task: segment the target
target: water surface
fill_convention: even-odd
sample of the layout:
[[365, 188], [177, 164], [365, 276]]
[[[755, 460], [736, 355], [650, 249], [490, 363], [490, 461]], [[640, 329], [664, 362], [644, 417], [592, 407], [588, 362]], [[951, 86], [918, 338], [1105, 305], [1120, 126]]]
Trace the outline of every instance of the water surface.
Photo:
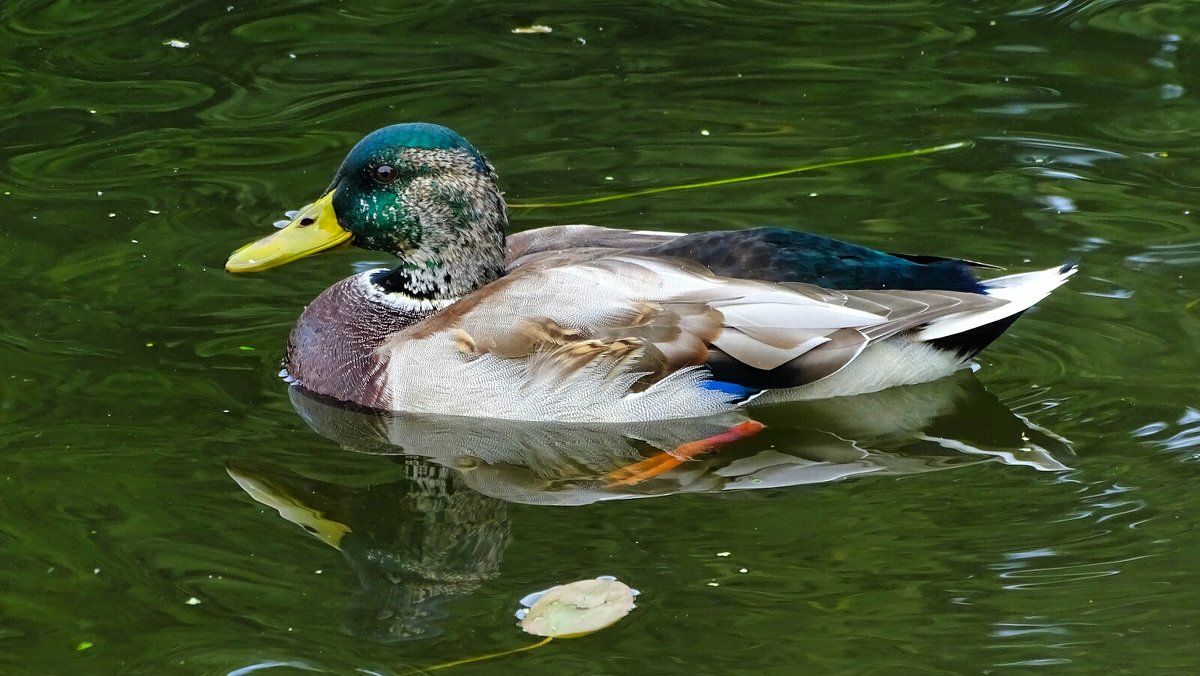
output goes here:
[[[233, 3], [8, 2], [0, 12], [0, 214], [0, 450], [0, 553], [0, 669], [8, 673], [230, 673], [246, 670], [394, 673], [529, 643], [511, 620], [518, 598], [552, 584], [610, 573], [643, 591], [631, 616], [604, 632], [460, 672], [593, 673], [1187, 673], [1200, 670], [1199, 555], [1200, 371], [1200, 175], [1197, 140], [1200, 20], [1191, 2], [888, 2], [563, 4], [541, 13], [522, 3]], [[569, 221], [675, 232], [785, 224], [890, 250], [967, 257], [1022, 271], [1079, 258], [1082, 271], [981, 355], [979, 372], [880, 397], [755, 410], [764, 433], [652, 482], [619, 491], [602, 485], [605, 472], [652, 455], [690, 430], [498, 429], [439, 421], [347, 421], [298, 406], [276, 374], [286, 334], [304, 303], [378, 253], [343, 250], [256, 276], [234, 277], [221, 270], [226, 254], [320, 192], [350, 144], [377, 126], [417, 119], [454, 127], [490, 156], [512, 201], [602, 194], [964, 141], [966, 150], [725, 187], [564, 209], [512, 210], [515, 230]], [[269, 500], [285, 498], [299, 511], [284, 519]], [[550, 34], [512, 34], [533, 23], [552, 26]]]

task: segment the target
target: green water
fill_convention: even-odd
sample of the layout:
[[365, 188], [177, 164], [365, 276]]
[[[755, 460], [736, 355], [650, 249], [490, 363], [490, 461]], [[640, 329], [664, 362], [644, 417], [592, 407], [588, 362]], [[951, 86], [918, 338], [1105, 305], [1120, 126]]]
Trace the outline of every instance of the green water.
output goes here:
[[[524, 3], [238, 2], [90, 3], [6, 1], [0, 15], [0, 562], [0, 673], [100, 674], [359, 673], [391, 674], [531, 643], [511, 618], [522, 595], [558, 583], [610, 573], [643, 592], [631, 616], [602, 633], [446, 673], [1174, 674], [1200, 672], [1200, 394], [1200, 167], [1200, 14], [1191, 0], [1120, 1], [562, 3], [541, 13]], [[515, 229], [567, 222], [685, 231], [780, 223], [892, 250], [966, 257], [1028, 271], [1078, 257], [1082, 271], [984, 353], [977, 373], [878, 396], [753, 411], [768, 428], [756, 437], [640, 485], [606, 489], [603, 474], [706, 431], [673, 425], [575, 430], [422, 419], [371, 420], [292, 399], [276, 372], [288, 330], [306, 301], [378, 254], [345, 249], [252, 277], [224, 273], [225, 255], [319, 193], [352, 142], [377, 126], [414, 120], [444, 123], [470, 138], [496, 164], [510, 201], [592, 195], [751, 173], [966, 140], [970, 149], [725, 187], [564, 209], [512, 210]], [[326, 538], [313, 537], [242, 488], [292, 504], [294, 521], [319, 516]], [[550, 34], [512, 34], [533, 23], [552, 26]]]

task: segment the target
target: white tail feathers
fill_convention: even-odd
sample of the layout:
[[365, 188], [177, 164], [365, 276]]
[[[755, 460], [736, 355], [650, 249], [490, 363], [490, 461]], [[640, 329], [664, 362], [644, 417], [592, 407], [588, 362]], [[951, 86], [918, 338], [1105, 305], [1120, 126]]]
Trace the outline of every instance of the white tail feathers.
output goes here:
[[986, 310], [953, 314], [935, 320], [914, 335], [915, 340], [922, 341], [932, 340], [962, 333], [1020, 313], [1034, 305], [1068, 280], [1077, 270], [1075, 263], [1068, 263], [1059, 267], [1033, 272], [1016, 274], [983, 281], [985, 295], [1009, 301], [1004, 305]]

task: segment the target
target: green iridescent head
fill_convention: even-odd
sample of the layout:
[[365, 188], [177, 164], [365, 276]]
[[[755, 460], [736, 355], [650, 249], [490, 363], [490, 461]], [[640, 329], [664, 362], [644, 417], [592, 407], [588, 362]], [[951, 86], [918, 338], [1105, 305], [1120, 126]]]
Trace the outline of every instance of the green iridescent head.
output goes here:
[[393, 254], [402, 259], [397, 271], [406, 273], [405, 289], [415, 294], [460, 295], [498, 276], [502, 270], [506, 209], [489, 162], [467, 140], [448, 128], [424, 122], [387, 126], [366, 136], [351, 149], [322, 197], [299, 211], [291, 223], [279, 232], [234, 252], [226, 267], [234, 272], [255, 271], [288, 262], [349, 240], [357, 246]]
[[411, 123], [388, 126], [371, 133], [358, 142], [344, 160], [328, 189], [333, 195], [333, 207], [341, 226], [353, 234], [356, 246], [401, 255], [420, 246], [428, 237], [425, 229], [441, 226], [462, 229], [481, 214], [463, 212], [483, 206], [474, 203], [482, 183], [494, 183], [494, 175], [485, 158], [465, 139], [450, 129], [433, 124]]

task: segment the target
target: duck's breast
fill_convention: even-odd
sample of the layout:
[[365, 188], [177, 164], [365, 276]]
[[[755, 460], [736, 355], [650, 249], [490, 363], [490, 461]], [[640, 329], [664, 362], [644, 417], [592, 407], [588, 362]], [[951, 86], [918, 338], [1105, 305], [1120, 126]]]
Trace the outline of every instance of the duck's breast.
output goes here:
[[328, 288], [305, 308], [290, 335], [284, 365], [288, 377], [310, 391], [340, 400], [374, 408], [387, 409], [385, 374], [387, 359], [378, 349], [386, 340], [431, 313], [386, 302], [382, 293], [369, 281], [375, 270], [348, 278]]

